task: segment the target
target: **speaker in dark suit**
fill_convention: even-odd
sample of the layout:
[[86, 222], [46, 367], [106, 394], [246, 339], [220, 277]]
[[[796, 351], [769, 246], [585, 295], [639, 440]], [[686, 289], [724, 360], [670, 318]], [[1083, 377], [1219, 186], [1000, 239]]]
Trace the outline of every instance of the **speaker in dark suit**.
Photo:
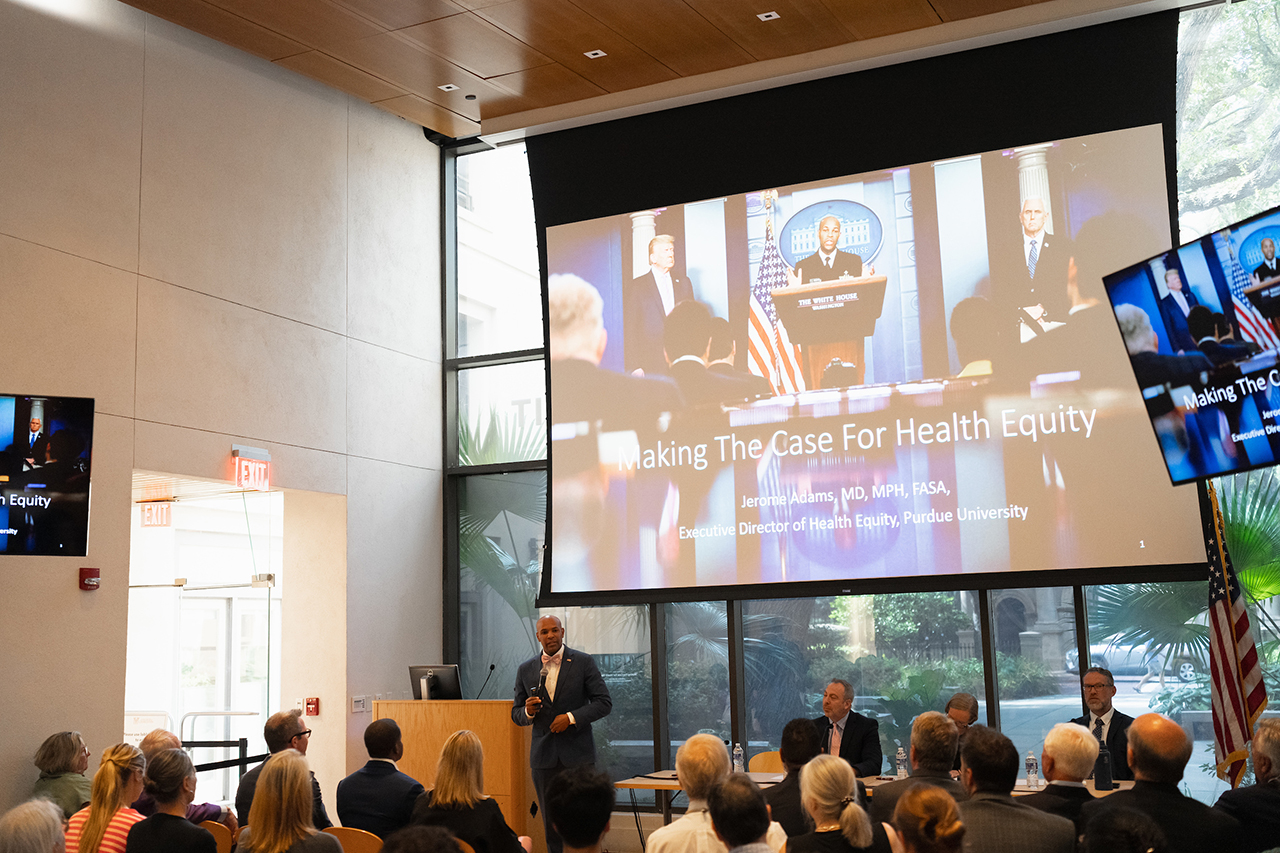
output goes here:
[[649, 246], [650, 270], [630, 282], [624, 289], [624, 369], [629, 372], [639, 368], [647, 375], [667, 375], [667, 364], [662, 347], [664, 324], [668, 311], [664, 304], [658, 283], [658, 276], [670, 276], [672, 292], [672, 305], [694, 298], [691, 282], [674, 275], [674, 239], [668, 235], [658, 235], [651, 240]]
[[[1020, 253], [1015, 261], [1001, 267], [1006, 271], [996, 279], [995, 288], [1003, 316], [1009, 316], [1015, 323], [1023, 319], [1017, 310], [1040, 305], [1044, 310], [1043, 317], [1032, 315], [1033, 319], [1049, 322], [1065, 322], [1070, 310], [1070, 299], [1067, 288], [1069, 263], [1074, 251], [1066, 235], [1050, 234], [1045, 231], [1048, 217], [1042, 199], [1026, 198], [1020, 213], [1021, 233], [1019, 243]], [[1031, 260], [1032, 242], [1034, 242], [1035, 260], [1033, 272]], [[1038, 324], [1032, 330], [1040, 331]]]
[[1264, 238], [1261, 242], [1260, 246], [1265, 261], [1253, 270], [1253, 275], [1261, 281], [1265, 281], [1280, 276], [1280, 261], [1276, 260], [1274, 241], [1270, 238]]
[[[1188, 316], [1191, 310], [1200, 305], [1194, 294], [1184, 286], [1179, 271], [1174, 268], [1165, 272], [1166, 284], [1170, 292], [1160, 299], [1159, 308], [1165, 327], [1170, 347], [1174, 352], [1183, 351], [1189, 353], [1196, 352], [1196, 342], [1188, 327]], [[1172, 293], [1180, 293], [1188, 306], [1185, 314]]]
[[874, 776], [880, 773], [883, 763], [883, 755], [878, 732], [878, 722], [851, 710], [853, 698], [853, 687], [847, 681], [834, 680], [828, 684], [823, 700], [824, 715], [813, 720], [820, 736], [823, 753], [832, 754], [833, 731], [840, 728], [838, 755], [852, 766], [857, 776]]
[[530, 756], [533, 780], [541, 808], [550, 853], [561, 853], [564, 845], [547, 817], [545, 794], [547, 782], [562, 769], [595, 763], [595, 749], [591, 724], [609, 714], [612, 707], [610, 695], [597, 666], [591, 656], [563, 645], [564, 627], [557, 616], [545, 616], [537, 621], [537, 635], [543, 653], [521, 664], [517, 672], [512, 718], [516, 724], [533, 727]]
[[836, 250], [831, 258], [831, 264], [829, 268], [825, 259], [817, 252], [797, 262], [796, 270], [801, 282], [805, 284], [815, 281], [830, 281], [839, 279], [843, 276], [858, 277], [862, 275], [863, 262], [859, 255]]

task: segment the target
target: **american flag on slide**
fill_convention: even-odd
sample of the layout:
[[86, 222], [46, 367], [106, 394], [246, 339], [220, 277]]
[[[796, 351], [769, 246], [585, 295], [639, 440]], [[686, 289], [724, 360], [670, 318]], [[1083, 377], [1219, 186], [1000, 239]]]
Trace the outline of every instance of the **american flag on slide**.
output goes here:
[[1205, 514], [1205, 536], [1209, 573], [1210, 675], [1217, 775], [1237, 787], [1244, 770], [1254, 726], [1268, 704], [1256, 647], [1242, 593], [1224, 542], [1222, 517], [1213, 483], [1206, 482], [1202, 500], [1207, 496], [1211, 511]]
[[771, 294], [771, 289], [787, 285], [787, 269], [773, 238], [772, 222], [767, 222], [765, 248], [751, 292], [750, 306], [748, 368], [753, 374], [764, 377], [771, 383], [775, 395], [805, 390], [805, 386], [799, 349], [791, 343], [784, 326], [778, 318]]
[[1269, 322], [1257, 311], [1244, 294], [1244, 289], [1251, 284], [1249, 275], [1240, 264], [1237, 258], [1227, 245], [1224, 236], [1220, 233], [1214, 233], [1214, 241], [1219, 243], [1219, 255], [1230, 260], [1225, 264], [1229, 277], [1228, 281], [1237, 322], [1244, 337], [1265, 349], [1280, 349], [1280, 340]]

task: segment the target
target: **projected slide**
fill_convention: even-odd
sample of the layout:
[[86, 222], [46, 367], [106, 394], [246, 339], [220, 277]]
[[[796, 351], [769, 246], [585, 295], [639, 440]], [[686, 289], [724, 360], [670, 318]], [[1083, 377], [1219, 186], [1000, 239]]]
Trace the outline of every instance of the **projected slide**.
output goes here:
[[91, 449], [93, 430], [94, 400], [78, 398], [0, 395], [0, 555], [87, 555]]
[[1179, 483], [1276, 464], [1280, 457], [1280, 274], [1277, 246], [1280, 241], [1280, 209], [1273, 209], [1105, 277], [1106, 287], [1171, 481]]
[[574, 223], [548, 229], [552, 458], [552, 592], [641, 589], [1174, 563], [1200, 559], [1195, 494], [1168, 485], [1103, 287], [1102, 275], [1170, 245], [1161, 129], [1145, 128], [1044, 143]]

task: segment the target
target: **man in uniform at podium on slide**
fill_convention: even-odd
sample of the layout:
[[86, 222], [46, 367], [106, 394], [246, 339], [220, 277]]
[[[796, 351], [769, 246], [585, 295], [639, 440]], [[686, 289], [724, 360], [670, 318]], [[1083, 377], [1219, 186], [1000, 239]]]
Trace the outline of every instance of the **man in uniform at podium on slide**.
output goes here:
[[564, 768], [594, 765], [595, 751], [591, 723], [608, 715], [612, 707], [611, 697], [592, 656], [564, 646], [564, 627], [559, 617], [547, 615], [536, 622], [536, 635], [543, 653], [521, 664], [517, 672], [512, 718], [517, 725], [533, 725], [530, 758], [533, 780], [542, 814], [548, 849], [552, 853], [562, 853], [563, 843], [553, 827], [546, 808], [546, 784]]
[[[865, 274], [861, 256], [838, 249], [838, 242], [841, 235], [841, 224], [837, 217], [829, 215], [821, 220], [818, 228], [819, 250], [797, 263], [793, 275], [788, 276], [790, 284], [806, 284], [817, 281], [834, 281], [843, 278], [859, 278]], [[865, 275], [874, 275], [874, 267], [867, 266]]]

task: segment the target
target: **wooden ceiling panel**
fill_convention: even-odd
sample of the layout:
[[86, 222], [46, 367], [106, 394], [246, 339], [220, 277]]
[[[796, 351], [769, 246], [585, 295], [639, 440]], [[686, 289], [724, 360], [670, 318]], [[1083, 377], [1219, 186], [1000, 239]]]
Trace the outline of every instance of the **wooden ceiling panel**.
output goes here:
[[324, 0], [271, 0], [267, 3], [260, 0], [214, 0], [216, 5], [279, 33], [283, 33], [311, 47], [323, 49], [333, 45], [374, 35], [386, 29], [345, 8]]
[[277, 61], [278, 65], [285, 67], [369, 102], [384, 100], [407, 94], [403, 90], [367, 73], [318, 51], [310, 51]]
[[409, 94], [403, 96], [373, 103], [378, 107], [414, 122], [422, 126], [455, 138], [475, 137], [480, 131], [479, 124], [414, 95]]
[[605, 90], [558, 64], [551, 64], [490, 79], [489, 83], [504, 88], [509, 94], [482, 105], [481, 116], [487, 119], [527, 110], [570, 102], [605, 94]]
[[751, 62], [753, 57], [682, 0], [646, 0], [642, 4], [631, 0], [572, 0], [576, 5], [680, 75], [687, 76], [719, 70]]
[[[846, 29], [821, 0], [751, 0], [747, 2], [724, 3], [720, 0], [686, 0], [692, 7], [758, 60], [778, 58], [836, 46], [856, 40], [854, 35]], [[777, 19], [762, 22], [756, 15], [775, 11], [781, 16]]]
[[948, 22], [962, 20], [1036, 4], [1046, 0], [930, 0], [932, 6], [940, 16], [944, 22]]
[[124, 0], [127, 4], [205, 36], [269, 60], [275, 60], [307, 51], [307, 46], [200, 0]]
[[[480, 10], [475, 13], [555, 61], [608, 91], [620, 91], [675, 79], [678, 75], [617, 33], [566, 0], [514, 0]], [[583, 54], [593, 50], [602, 50], [608, 55], [591, 60]]]
[[449, 0], [334, 0], [340, 5], [359, 13], [389, 30], [399, 29], [460, 13], [465, 11], [465, 7]]
[[489, 78], [524, 70], [551, 63], [550, 59], [492, 24], [470, 13], [465, 13], [400, 30], [398, 34], [480, 77]]
[[[341, 45], [327, 52], [338, 59], [473, 121], [480, 121], [482, 104], [507, 94], [477, 77], [393, 33], [385, 34]], [[446, 84], [457, 85], [459, 89], [452, 92], [441, 91], [438, 87]], [[467, 94], [476, 94], [476, 101], [466, 101]]]
[[877, 0], [824, 0], [832, 13], [857, 39], [862, 40], [921, 29], [941, 23], [942, 19], [928, 0], [897, 0], [892, 4]]

